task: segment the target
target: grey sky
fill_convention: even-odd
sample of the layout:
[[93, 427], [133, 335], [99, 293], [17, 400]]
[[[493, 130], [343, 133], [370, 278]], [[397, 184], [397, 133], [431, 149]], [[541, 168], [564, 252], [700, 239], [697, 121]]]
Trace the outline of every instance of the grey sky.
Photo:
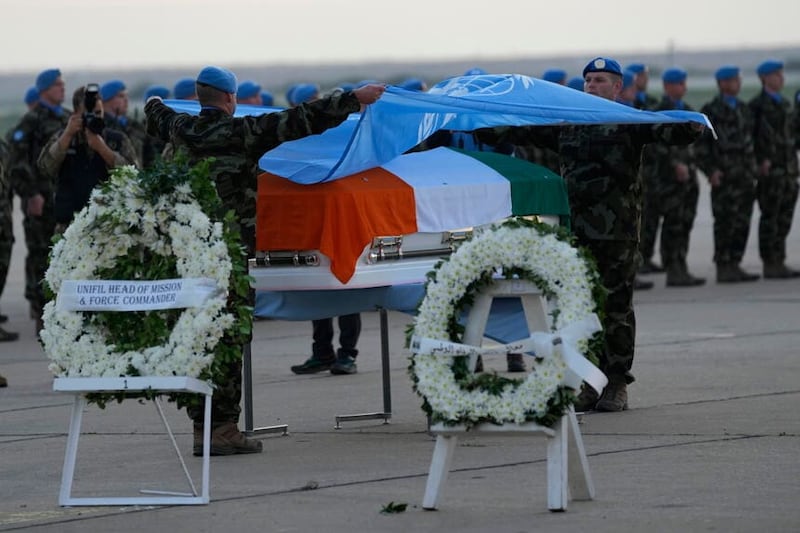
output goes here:
[[508, 58], [583, 53], [587, 55], [662, 51], [672, 42], [677, 49], [743, 48], [800, 44], [800, 0], [765, 0], [740, 3], [718, 0], [673, 0], [669, 2], [622, 0], [602, 2], [571, 0], [544, 1], [496, 0], [402, 0], [395, 2], [373, 0], [0, 0], [0, 71], [30, 71], [55, 66], [63, 68], [131, 68], [213, 63], [227, 66], [272, 63], [322, 63], [397, 60], [430, 61], [465, 58]]

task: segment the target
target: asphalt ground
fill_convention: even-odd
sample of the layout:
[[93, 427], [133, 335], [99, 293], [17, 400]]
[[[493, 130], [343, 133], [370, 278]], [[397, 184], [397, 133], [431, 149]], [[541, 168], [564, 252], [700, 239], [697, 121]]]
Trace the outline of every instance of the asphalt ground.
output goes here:
[[[262, 434], [263, 454], [211, 458], [211, 504], [202, 506], [59, 506], [58, 500], [72, 397], [52, 390], [53, 377], [35, 335], [22, 289], [24, 244], [18, 219], [12, 268], [0, 307], [10, 318], [5, 329], [21, 333], [19, 342], [0, 344], [0, 373], [9, 379], [9, 387], [0, 390], [0, 531], [117, 532], [165, 531], [176, 532], [442, 531], [493, 532], [554, 531], [616, 532], [621, 531], [800, 531], [800, 280], [761, 280], [749, 284], [719, 285], [713, 280], [711, 220], [706, 184], [701, 185], [700, 211], [693, 231], [690, 259], [692, 273], [708, 277], [708, 284], [695, 288], [665, 288], [663, 274], [646, 276], [657, 284], [654, 289], [635, 293], [638, 326], [635, 383], [629, 387], [630, 410], [619, 413], [594, 413], [581, 417], [581, 429], [596, 490], [594, 501], [572, 501], [565, 513], [547, 511], [545, 441], [539, 438], [473, 437], [461, 438], [437, 511], [423, 511], [421, 504], [434, 443], [407, 374], [408, 352], [402, 346], [408, 315], [389, 312], [393, 417], [388, 425], [376, 420], [349, 422], [334, 430], [334, 416], [382, 409], [379, 314], [364, 312], [358, 375], [293, 375], [288, 368], [310, 354], [311, 326], [306, 322], [257, 321], [253, 345], [254, 425], [288, 424], [288, 435]], [[127, 401], [102, 410], [91, 406], [85, 411], [73, 489], [73, 496], [133, 495], [140, 488], [186, 491], [186, 482], [153, 405]], [[184, 412], [167, 403], [164, 410], [197, 483], [201, 460], [191, 456], [191, 426]], [[744, 268], [760, 272], [756, 232], [757, 208]], [[800, 230], [796, 223], [788, 244], [790, 265], [800, 268]], [[381, 513], [390, 503], [408, 504], [403, 513]]]

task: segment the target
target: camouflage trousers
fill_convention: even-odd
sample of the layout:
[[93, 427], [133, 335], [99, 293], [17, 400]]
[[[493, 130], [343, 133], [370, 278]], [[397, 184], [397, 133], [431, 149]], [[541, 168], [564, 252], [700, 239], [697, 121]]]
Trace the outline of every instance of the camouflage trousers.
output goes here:
[[765, 263], [783, 263], [786, 258], [786, 240], [792, 224], [793, 216], [798, 196], [798, 184], [797, 177], [777, 176], [768, 176], [759, 178], [757, 186], [757, 197], [761, 214], [759, 225], [759, 250], [761, 259]]
[[594, 256], [603, 283], [608, 292], [605, 306], [603, 324], [605, 343], [604, 353], [600, 357], [600, 369], [608, 376], [623, 376], [629, 384], [635, 379], [630, 371], [633, 365], [636, 328], [636, 321], [633, 306], [634, 280], [639, 262], [639, 243], [635, 241], [579, 239], [579, 244], [588, 248]]
[[675, 181], [665, 184], [660, 192], [657, 207], [658, 212], [662, 219], [662, 225], [660, 239], [660, 253], [664, 266], [675, 265], [685, 265], [687, 260], [691, 230], [696, 216], [699, 193], [698, 180], [694, 177], [681, 184]]
[[[32, 312], [40, 315], [46, 302], [42, 283], [43, 283], [48, 264], [48, 257], [51, 247], [51, 242], [55, 227], [55, 218], [52, 199], [48, 199], [45, 204], [42, 215], [37, 217], [29, 216], [24, 212], [23, 225], [27, 250], [27, 255], [25, 261], [25, 297], [30, 303]], [[26, 206], [23, 205], [23, 213]]]
[[742, 261], [748, 240], [756, 193], [756, 183], [752, 175], [736, 173], [734, 168], [725, 173], [719, 186], [711, 188], [711, 202], [713, 217], [714, 255], [713, 259], [716, 264], [738, 264]]
[[0, 212], [0, 295], [2, 295], [6, 282], [10, 263], [13, 244], [14, 243], [12, 217], [10, 209], [6, 209]]
[[655, 252], [655, 245], [661, 221], [661, 215], [658, 207], [659, 199], [657, 185], [652, 177], [643, 176], [644, 198], [642, 213], [639, 248], [643, 261], [651, 261]]

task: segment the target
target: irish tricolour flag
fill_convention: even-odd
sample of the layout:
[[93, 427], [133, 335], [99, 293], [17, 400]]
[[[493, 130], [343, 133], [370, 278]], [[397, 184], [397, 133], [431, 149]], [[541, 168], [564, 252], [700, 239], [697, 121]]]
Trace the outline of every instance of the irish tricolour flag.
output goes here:
[[259, 176], [257, 227], [257, 250], [318, 250], [331, 259], [331, 271], [343, 284], [352, 277], [358, 259], [374, 237], [401, 235], [420, 232], [441, 232], [495, 222], [513, 215], [568, 215], [568, 204], [564, 184], [560, 177], [543, 167], [510, 156], [486, 152], [468, 152], [447, 148], [438, 148], [428, 151], [403, 155], [382, 166], [333, 181], [314, 185], [301, 185], [267, 172]]

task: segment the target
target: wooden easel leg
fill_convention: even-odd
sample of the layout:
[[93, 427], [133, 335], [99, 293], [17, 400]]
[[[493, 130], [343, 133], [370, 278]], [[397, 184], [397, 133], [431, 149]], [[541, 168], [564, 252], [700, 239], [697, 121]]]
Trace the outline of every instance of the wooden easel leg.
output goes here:
[[547, 475], [548, 497], [548, 510], [553, 511], [566, 511], [568, 503], [568, 482], [567, 478], [568, 464], [567, 444], [568, 438], [568, 427], [565, 414], [556, 424], [553, 428], [555, 435], [547, 439]]
[[440, 492], [446, 482], [455, 448], [457, 441], [457, 437], [438, 435], [435, 446], [427, 480], [425, 493], [423, 501], [423, 508], [430, 510], [436, 509], [437, 504]]

